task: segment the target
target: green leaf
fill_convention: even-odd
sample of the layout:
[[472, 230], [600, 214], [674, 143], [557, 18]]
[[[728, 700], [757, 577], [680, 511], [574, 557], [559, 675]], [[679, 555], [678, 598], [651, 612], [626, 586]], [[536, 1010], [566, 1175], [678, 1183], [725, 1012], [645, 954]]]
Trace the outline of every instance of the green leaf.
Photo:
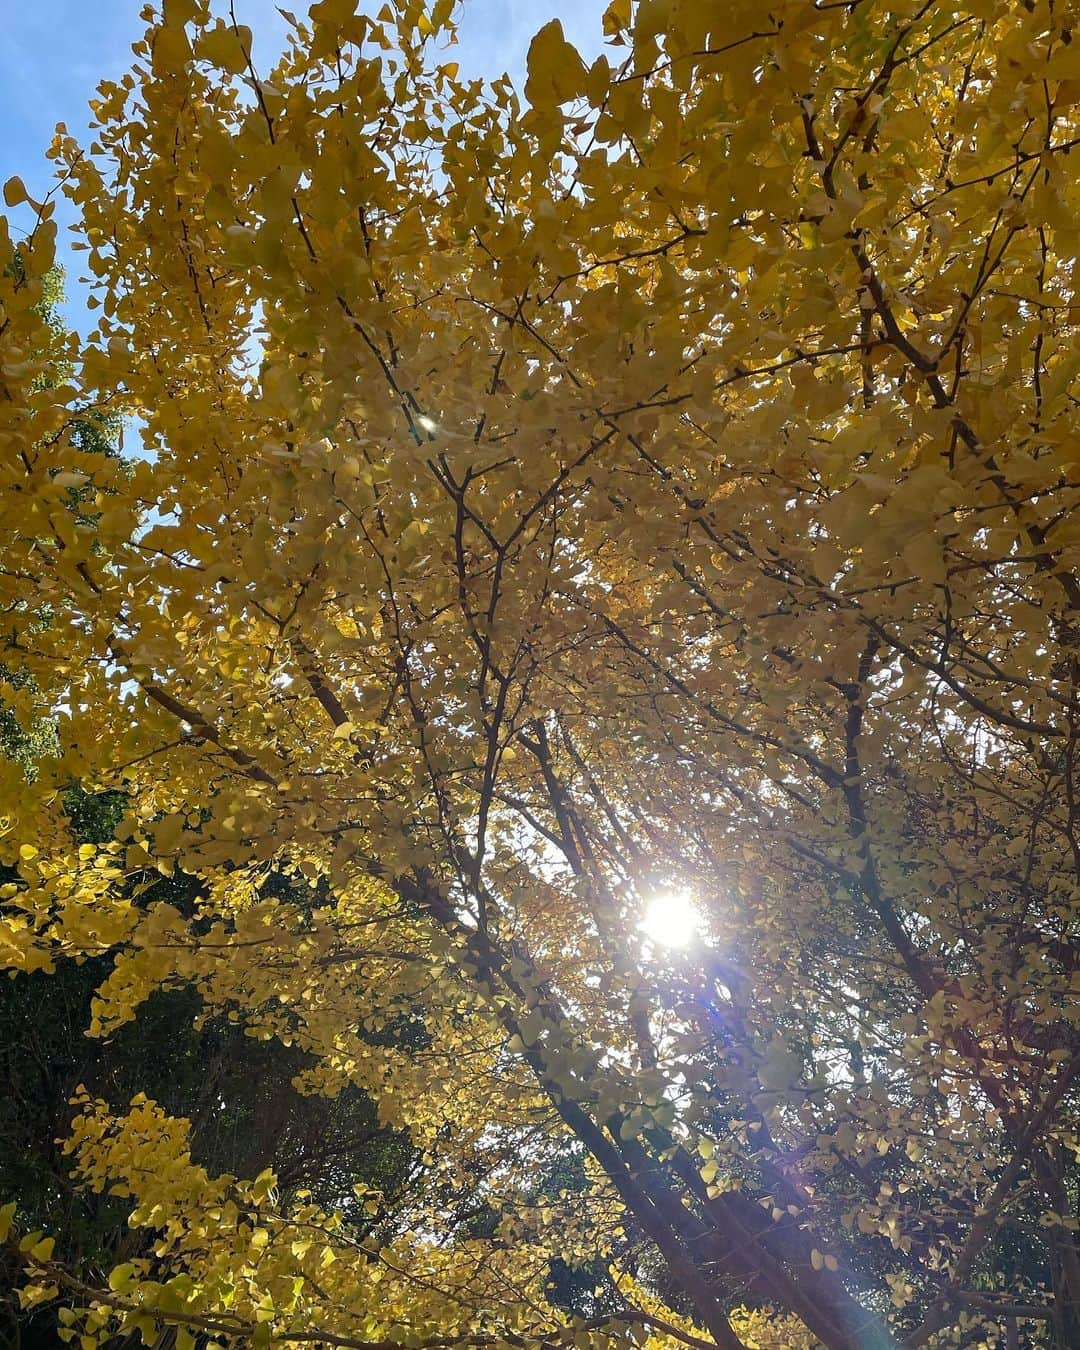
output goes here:
[[131, 1289], [135, 1281], [135, 1266], [131, 1263], [124, 1263], [114, 1268], [110, 1273], [108, 1281], [110, 1289], [119, 1293], [124, 1293]]

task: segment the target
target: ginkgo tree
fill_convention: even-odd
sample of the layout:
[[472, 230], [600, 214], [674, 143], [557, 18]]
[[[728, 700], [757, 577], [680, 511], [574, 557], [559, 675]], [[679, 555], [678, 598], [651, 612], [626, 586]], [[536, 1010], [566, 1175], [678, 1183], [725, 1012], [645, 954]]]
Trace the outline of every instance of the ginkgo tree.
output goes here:
[[[186, 1125], [149, 1099], [109, 1103], [82, 1092], [67, 1149], [83, 1185], [126, 1198], [152, 1246], [97, 1285], [65, 1265], [63, 1234], [22, 1231], [16, 1197], [0, 1214], [25, 1267], [24, 1303], [60, 1301], [65, 1337], [93, 1346], [121, 1329], [201, 1344], [601, 1347], [629, 1341], [723, 1346], [1075, 1345], [1080, 1331], [1077, 1155], [1080, 832], [1076, 803], [1080, 602], [1076, 400], [1080, 48], [1073, 0], [614, 0], [591, 66], [550, 22], [532, 40], [524, 89], [466, 78], [454, 59], [454, 4], [401, 0], [373, 17], [346, 0], [313, 3], [273, 68], [255, 68], [251, 33], [207, 0], [150, 7], [131, 73], [101, 85], [89, 147], [59, 133], [52, 154], [73, 203], [99, 321], [61, 385], [42, 380], [40, 289], [55, 252], [49, 203], [25, 241], [0, 240], [0, 509], [4, 666], [23, 680], [22, 716], [56, 718], [61, 749], [29, 786], [5, 764], [1, 957], [15, 973], [111, 952], [89, 1033], [108, 1037], [158, 988], [194, 987], [204, 1008], [304, 1051], [303, 1091], [365, 1090], [429, 1160], [431, 1192], [408, 1226], [376, 1244], [312, 1202], [283, 1203], [274, 1177], [211, 1176], [191, 1155]], [[572, 1319], [547, 1299], [551, 1259], [611, 1262], [619, 1315]], [[61, 807], [70, 784], [131, 793], [112, 842], [73, 847]], [[88, 399], [103, 415], [139, 415], [146, 451], [128, 464], [82, 447], [70, 428]], [[126, 877], [153, 867], [201, 879], [196, 913], [133, 898]], [[657, 1252], [666, 1293], [619, 1266], [620, 1235], [633, 1230]], [[692, 942], [666, 946], [655, 905], [676, 895], [700, 918]], [[482, 1194], [493, 1222], [464, 1231], [446, 1217], [463, 1192]], [[537, 1195], [540, 1161], [573, 1156], [578, 1181]], [[424, 1047], [404, 1045], [393, 1029], [419, 1015]]]

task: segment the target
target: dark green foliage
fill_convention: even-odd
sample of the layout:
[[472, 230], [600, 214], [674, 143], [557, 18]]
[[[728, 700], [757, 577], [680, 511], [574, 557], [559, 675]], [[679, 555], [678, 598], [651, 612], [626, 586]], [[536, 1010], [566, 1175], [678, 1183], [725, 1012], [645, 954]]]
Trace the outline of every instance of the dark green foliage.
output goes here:
[[89, 792], [79, 786], [70, 789], [65, 796], [64, 804], [72, 832], [80, 842], [100, 844], [111, 839], [128, 803], [127, 794], [117, 791]]
[[11, 669], [0, 662], [0, 755], [18, 764], [29, 782], [37, 774], [37, 765], [43, 758], [56, 756], [59, 747], [55, 723], [51, 718], [35, 715], [21, 717], [9, 700], [13, 694], [24, 693], [32, 696], [34, 689], [33, 677], [25, 672]]
[[[20, 1196], [19, 1227], [64, 1233], [65, 1257], [91, 1278], [148, 1246], [147, 1232], [126, 1227], [129, 1202], [81, 1192], [73, 1183], [59, 1145], [70, 1120], [69, 1096], [79, 1083], [119, 1108], [141, 1090], [171, 1113], [191, 1120], [192, 1155], [211, 1172], [253, 1177], [273, 1164], [283, 1193], [307, 1189], [319, 1203], [340, 1209], [348, 1221], [365, 1228], [369, 1222], [351, 1188], [358, 1180], [385, 1192], [391, 1204], [408, 1180], [416, 1155], [405, 1136], [380, 1128], [374, 1103], [357, 1089], [347, 1089], [335, 1099], [301, 1096], [291, 1082], [307, 1061], [298, 1050], [248, 1037], [241, 1026], [219, 1017], [196, 1029], [199, 1001], [190, 988], [157, 993], [142, 1006], [137, 1017], [103, 1043], [85, 1036], [93, 993], [109, 971], [110, 957], [65, 963], [53, 974], [34, 973], [0, 981], [0, 1083], [0, 1196]], [[0, 1346], [18, 1344], [13, 1296], [0, 1293]], [[22, 1346], [54, 1344], [47, 1309], [31, 1321], [42, 1326], [44, 1339], [34, 1340], [24, 1327]]]
[[[190, 987], [156, 993], [140, 1007], [137, 1017], [103, 1041], [87, 1037], [94, 993], [112, 969], [111, 955], [61, 963], [54, 973], [33, 972], [0, 981], [0, 1199], [20, 1197], [19, 1228], [64, 1234], [64, 1257], [89, 1280], [101, 1280], [112, 1266], [149, 1248], [148, 1232], [126, 1226], [130, 1201], [83, 1192], [74, 1183], [60, 1145], [73, 1114], [69, 1099], [80, 1084], [121, 1111], [137, 1092], [144, 1092], [171, 1114], [190, 1120], [193, 1157], [211, 1172], [251, 1178], [272, 1165], [284, 1195], [307, 1189], [318, 1203], [339, 1210], [355, 1232], [366, 1233], [375, 1224], [352, 1189], [359, 1182], [386, 1195], [391, 1219], [417, 1165], [417, 1154], [405, 1135], [379, 1127], [376, 1104], [356, 1088], [348, 1088], [335, 1098], [303, 1096], [292, 1083], [309, 1061], [299, 1049], [248, 1037], [242, 1024], [220, 1016], [201, 1024], [199, 996]], [[0, 1349], [36, 1350], [57, 1344], [54, 1308], [23, 1316], [17, 1307], [15, 1268], [0, 1251]], [[127, 795], [116, 791], [90, 792], [76, 785], [63, 799], [75, 840], [99, 843], [111, 838], [128, 805]], [[165, 878], [152, 872], [129, 879], [140, 904], [166, 902], [191, 915], [199, 894], [198, 880], [179, 872]], [[52, 724], [31, 737], [0, 707], [0, 754], [17, 761], [28, 775], [54, 744]], [[270, 883], [277, 893], [291, 892], [296, 883], [280, 875]], [[403, 1026], [400, 1039], [407, 1042], [415, 1032]]]

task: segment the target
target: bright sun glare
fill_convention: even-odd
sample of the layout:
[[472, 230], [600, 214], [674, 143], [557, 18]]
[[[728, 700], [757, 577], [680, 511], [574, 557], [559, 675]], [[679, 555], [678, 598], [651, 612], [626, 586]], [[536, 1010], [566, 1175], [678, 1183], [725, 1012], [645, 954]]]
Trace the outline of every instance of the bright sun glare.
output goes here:
[[692, 899], [685, 891], [669, 891], [658, 894], [649, 903], [639, 928], [652, 942], [668, 947], [677, 948], [687, 946], [699, 933], [702, 917]]

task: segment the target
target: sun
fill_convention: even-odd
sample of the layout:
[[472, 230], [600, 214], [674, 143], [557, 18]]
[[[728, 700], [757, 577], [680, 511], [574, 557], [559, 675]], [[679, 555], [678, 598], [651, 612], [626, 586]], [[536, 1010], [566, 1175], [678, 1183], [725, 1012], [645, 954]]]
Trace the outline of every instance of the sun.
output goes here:
[[699, 934], [702, 924], [702, 915], [688, 892], [676, 890], [660, 892], [649, 901], [639, 928], [653, 943], [670, 948], [680, 948], [688, 946]]

